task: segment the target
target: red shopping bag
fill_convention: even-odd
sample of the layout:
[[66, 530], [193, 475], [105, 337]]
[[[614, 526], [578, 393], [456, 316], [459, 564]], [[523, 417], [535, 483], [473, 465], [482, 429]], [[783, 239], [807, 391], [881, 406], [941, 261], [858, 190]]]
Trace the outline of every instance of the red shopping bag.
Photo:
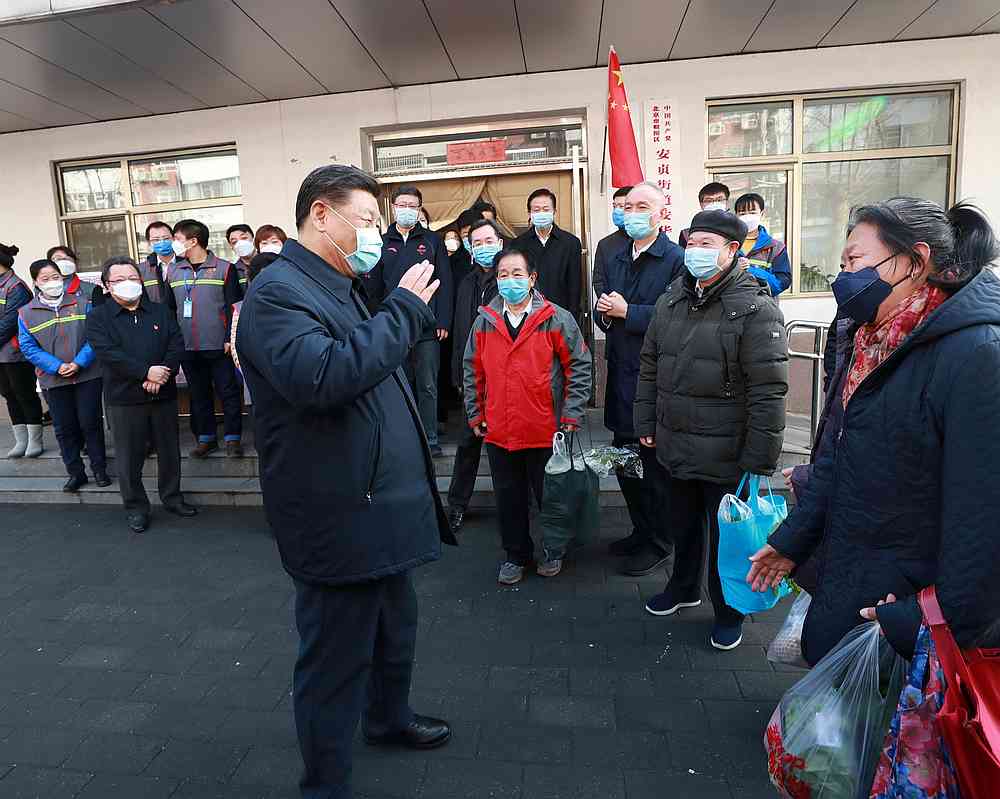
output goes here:
[[930, 628], [946, 681], [944, 703], [937, 717], [938, 726], [949, 747], [963, 795], [966, 799], [988, 799], [997, 795], [1000, 785], [1000, 649], [986, 649], [960, 650], [942, 613], [934, 586], [920, 591], [919, 600], [925, 620]]

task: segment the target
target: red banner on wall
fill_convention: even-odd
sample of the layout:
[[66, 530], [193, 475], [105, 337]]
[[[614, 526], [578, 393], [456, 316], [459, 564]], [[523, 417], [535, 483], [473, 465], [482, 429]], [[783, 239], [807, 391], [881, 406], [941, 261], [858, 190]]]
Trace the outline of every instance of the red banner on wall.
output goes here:
[[447, 164], [452, 165], [457, 165], [478, 163], [501, 162], [506, 161], [506, 140], [501, 138], [479, 141], [451, 143], [447, 143]]

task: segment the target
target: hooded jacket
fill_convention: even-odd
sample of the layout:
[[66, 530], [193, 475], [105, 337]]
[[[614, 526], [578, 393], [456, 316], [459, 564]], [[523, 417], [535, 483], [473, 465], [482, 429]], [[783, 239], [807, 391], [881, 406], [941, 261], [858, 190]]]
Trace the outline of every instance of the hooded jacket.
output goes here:
[[592, 368], [590, 354], [579, 328], [569, 312], [551, 303], [535, 290], [529, 312], [522, 322], [516, 340], [512, 340], [503, 317], [503, 299], [498, 296], [486, 307], [481, 308], [466, 345], [464, 364], [464, 393], [466, 411], [470, 427], [487, 424], [485, 441], [511, 451], [532, 448], [551, 448], [554, 434], [562, 424], [581, 425], [590, 393]]
[[672, 283], [658, 301], [643, 344], [634, 412], [636, 437], [655, 436], [658, 461], [676, 478], [735, 486], [745, 472], [769, 475], [775, 471], [781, 452], [785, 422], [785, 398], [788, 386], [788, 350], [783, 318], [775, 300], [757, 280], [734, 264], [729, 271], [699, 297], [694, 278], [687, 272]]
[[768, 541], [797, 564], [819, 551], [818, 585], [803, 630], [803, 654], [814, 665], [852, 628], [861, 622], [858, 612], [893, 593], [899, 601], [878, 607], [877, 616], [890, 643], [903, 657], [911, 657], [922, 617], [915, 597], [921, 588], [934, 584], [946, 619], [960, 646], [969, 647], [1000, 617], [1000, 581], [996, 574], [1000, 554], [1000, 487], [996, 479], [1000, 464], [996, 442], [1000, 436], [1000, 278], [987, 268], [942, 304], [859, 386], [846, 406], [830, 470], [814, 470], [808, 485], [826, 514], [823, 528], [782, 525]]
[[758, 234], [752, 250], [744, 256], [749, 260], [747, 271], [766, 284], [770, 289], [771, 295], [776, 297], [790, 287], [792, 278], [790, 264], [785, 243], [779, 240], [773, 239], [765, 227], [761, 224], [758, 228]]

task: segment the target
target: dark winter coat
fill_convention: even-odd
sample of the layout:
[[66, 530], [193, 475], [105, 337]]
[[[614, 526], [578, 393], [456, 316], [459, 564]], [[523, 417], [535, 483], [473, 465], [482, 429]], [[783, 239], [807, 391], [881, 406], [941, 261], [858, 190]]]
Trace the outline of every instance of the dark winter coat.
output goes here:
[[986, 270], [942, 304], [859, 386], [846, 407], [830, 471], [815, 469], [808, 486], [826, 506], [823, 529], [781, 527], [769, 540], [776, 549], [799, 563], [819, 551], [819, 584], [803, 629], [803, 653], [809, 663], [817, 663], [859, 620], [858, 612], [893, 593], [900, 601], [877, 608], [878, 616], [888, 640], [901, 655], [911, 657], [921, 618], [915, 595], [925, 586], [935, 584], [944, 614], [961, 646], [970, 646], [1000, 615], [1000, 585], [996, 568], [1000, 555], [1000, 487], [996, 479], [1000, 464], [996, 442], [1000, 436], [1000, 278]]
[[430, 303], [430, 308], [437, 321], [429, 320], [420, 337], [422, 341], [436, 338], [436, 329], [451, 330], [454, 299], [450, 258], [441, 237], [418, 223], [409, 233], [405, 242], [395, 223], [392, 223], [383, 237], [382, 258], [363, 282], [369, 297], [369, 306], [372, 311], [397, 287], [401, 278], [412, 266], [425, 260], [434, 265], [433, 279], [440, 280], [440, 285]]
[[632, 246], [632, 239], [620, 228], [616, 228], [613, 232], [603, 238], [599, 241], [595, 251], [592, 281], [595, 297], [599, 298], [603, 293], [608, 293], [606, 288], [607, 280], [607, 266], [614, 261], [622, 250]]
[[655, 436], [658, 460], [676, 478], [724, 484], [737, 484], [743, 473], [770, 474], [775, 471], [781, 452], [785, 422], [785, 398], [788, 386], [787, 340], [781, 312], [766, 288], [740, 268], [734, 266], [699, 298], [694, 280], [687, 272], [673, 282], [657, 303], [641, 352], [639, 381], [634, 409], [635, 432], [638, 437]]
[[606, 355], [608, 366], [605, 408], [605, 426], [621, 437], [633, 437], [633, 412], [642, 346], [657, 301], [669, 285], [685, 272], [683, 251], [661, 232], [653, 244], [633, 262], [632, 255], [632, 239], [625, 238], [628, 244], [617, 252], [604, 266], [604, 293], [618, 292], [629, 303], [625, 320], [606, 317], [595, 309], [594, 320], [606, 333]]
[[32, 301], [32, 292], [11, 268], [0, 277], [0, 364], [24, 362], [24, 358], [20, 350], [18, 340], [18, 310]]
[[400, 288], [391, 292], [371, 319], [357, 290], [361, 285], [336, 271], [321, 258], [289, 238], [276, 262], [284, 268], [268, 268], [253, 281], [241, 310], [236, 342], [241, 366], [254, 399], [261, 482], [267, 516], [274, 530], [285, 569], [298, 580], [324, 584], [356, 583], [398, 573], [440, 557], [440, 539], [454, 543], [437, 490], [434, 466], [414, 401], [400, 367], [427, 324], [433, 324], [433, 314], [416, 296]]
[[582, 246], [580, 238], [554, 224], [545, 246], [541, 242], [532, 226], [512, 243], [531, 254], [538, 272], [538, 289], [549, 301], [570, 312], [579, 323], [582, 292]]
[[463, 387], [463, 366], [466, 347], [473, 326], [479, 315], [480, 307], [488, 305], [498, 294], [498, 288], [495, 269], [483, 270], [477, 266], [474, 271], [468, 274], [457, 288], [452, 333], [451, 375], [454, 386], [461, 391]]

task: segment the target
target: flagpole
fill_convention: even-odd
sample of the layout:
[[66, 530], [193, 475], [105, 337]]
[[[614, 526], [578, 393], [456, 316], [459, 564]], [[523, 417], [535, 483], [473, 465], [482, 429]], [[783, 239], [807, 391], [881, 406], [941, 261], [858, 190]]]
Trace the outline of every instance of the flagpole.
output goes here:
[[607, 158], [607, 148], [608, 130], [607, 111], [606, 113], [606, 120], [604, 130], [604, 143], [602, 151], [602, 162], [600, 188], [601, 195], [606, 194], [605, 170]]

